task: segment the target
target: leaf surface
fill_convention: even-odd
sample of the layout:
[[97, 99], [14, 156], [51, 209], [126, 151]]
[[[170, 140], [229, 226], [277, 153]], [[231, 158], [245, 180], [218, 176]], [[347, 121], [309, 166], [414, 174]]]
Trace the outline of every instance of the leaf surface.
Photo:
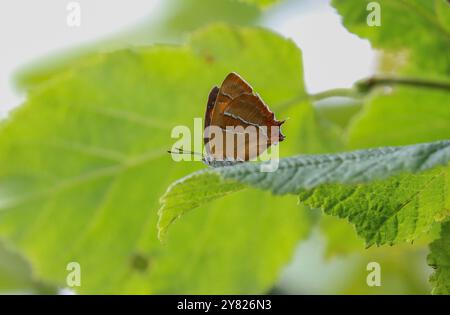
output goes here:
[[440, 238], [431, 243], [429, 247], [431, 252], [428, 257], [428, 264], [435, 269], [434, 273], [431, 275], [430, 280], [434, 287], [432, 293], [435, 294], [450, 294], [450, 222], [449, 221], [442, 223]]
[[[82, 286], [76, 290], [81, 293], [261, 293], [270, 289], [282, 267], [290, 257], [299, 239], [305, 236], [309, 228], [307, 212], [299, 211], [294, 196], [273, 199], [268, 193], [252, 190], [225, 198], [185, 218], [186, 223], [175, 228], [164, 246], [158, 241], [156, 227], [158, 200], [168, 185], [176, 179], [204, 167], [201, 162], [174, 162], [166, 152], [176, 140], [171, 138], [171, 129], [182, 124], [193, 129], [193, 117], [203, 117], [208, 93], [213, 85], [219, 84], [229, 72], [236, 71], [246, 78], [272, 109], [304, 92], [300, 51], [293, 43], [263, 29], [235, 28], [217, 24], [194, 34], [185, 46], [160, 46], [122, 50], [111, 53], [89, 55], [30, 92], [27, 101], [10, 116], [0, 127], [0, 236], [16, 247], [21, 254], [29, 260], [34, 276], [59, 287], [66, 286], [67, 264], [73, 261], [81, 264]], [[261, 47], [273, 47], [267, 51]]]
[[[419, 234], [428, 230], [434, 221], [442, 219], [448, 214], [448, 165], [450, 161], [450, 140], [409, 146], [379, 148], [334, 154], [312, 155], [302, 155], [281, 159], [277, 170], [273, 172], [261, 172], [261, 163], [246, 163], [239, 165], [203, 170], [192, 174], [174, 183], [167, 191], [162, 199], [163, 203], [159, 212], [160, 216], [159, 225], [160, 235], [163, 236], [170, 223], [187, 211], [198, 205], [232, 192], [237, 187], [230, 180], [273, 192], [275, 194], [299, 194], [301, 200], [311, 207], [322, 208], [328, 213], [347, 218], [354, 223], [359, 234], [364, 237], [368, 245], [376, 244], [393, 243], [399, 240], [412, 240]], [[195, 199], [195, 203], [190, 203], [189, 187], [194, 187], [207, 198]], [[212, 186], [211, 195], [208, 188]]]

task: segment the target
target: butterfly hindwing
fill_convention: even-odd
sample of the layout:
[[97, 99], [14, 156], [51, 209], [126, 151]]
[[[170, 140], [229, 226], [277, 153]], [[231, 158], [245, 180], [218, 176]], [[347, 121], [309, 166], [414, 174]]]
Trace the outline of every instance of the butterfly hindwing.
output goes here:
[[[208, 99], [206, 111], [205, 113], [204, 126], [205, 130], [211, 124], [212, 114], [213, 109], [219, 92], [219, 88], [215, 85], [210, 92]], [[209, 140], [209, 139], [208, 135], [204, 135], [204, 143], [206, 144]]]

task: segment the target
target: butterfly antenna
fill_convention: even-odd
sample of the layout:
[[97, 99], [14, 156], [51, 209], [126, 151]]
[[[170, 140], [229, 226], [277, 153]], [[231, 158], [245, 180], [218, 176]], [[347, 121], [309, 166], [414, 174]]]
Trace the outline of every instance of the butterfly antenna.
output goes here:
[[167, 152], [171, 154], [185, 154], [196, 155], [202, 157], [203, 157], [203, 155], [197, 152], [195, 152], [191, 151], [178, 148], [176, 148], [174, 149], [178, 151], [174, 151], [168, 150]]

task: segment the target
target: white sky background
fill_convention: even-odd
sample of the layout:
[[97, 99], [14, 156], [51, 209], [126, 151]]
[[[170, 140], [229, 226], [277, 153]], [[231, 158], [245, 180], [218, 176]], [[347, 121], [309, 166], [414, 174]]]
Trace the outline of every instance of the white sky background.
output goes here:
[[293, 39], [302, 50], [305, 81], [308, 92], [313, 93], [333, 88], [350, 87], [357, 80], [371, 75], [375, 68], [375, 51], [371, 48], [370, 43], [347, 31], [341, 23], [341, 18], [330, 4], [330, 0], [304, 0], [302, 1], [288, 1], [284, 4], [280, 5], [277, 11], [267, 16], [264, 24], [280, 33], [284, 36]]
[[0, 6], [0, 119], [9, 110], [19, 104], [23, 100], [15, 90], [11, 81], [13, 75], [18, 68], [50, 53], [54, 53], [60, 50], [75, 47], [80, 44], [92, 42], [96, 40], [118, 32], [129, 26], [133, 26], [147, 19], [149, 14], [162, 0], [135, 0], [119, 1], [97, 0], [77, 0], [81, 7], [81, 27], [68, 27], [66, 21], [68, 12], [66, 7], [70, 0], [41, 0], [37, 1], [23, 0], [1, 0]]
[[[81, 27], [70, 27], [66, 25], [67, 10], [66, 5], [71, 1], [51, 0], [31, 1], [27, 0], [1, 1], [0, 8], [0, 40], [1, 44], [0, 67], [0, 117], [23, 100], [15, 90], [11, 81], [13, 73], [21, 66], [59, 50], [76, 46], [83, 43], [88, 43], [115, 33], [146, 20], [149, 14], [162, 0], [135, 0], [119, 1], [97, 0], [78, 0], [81, 6]], [[355, 80], [371, 75], [374, 68], [375, 53], [371, 48], [369, 42], [349, 33], [340, 23], [340, 18], [329, 4], [329, 0], [289, 0], [282, 3], [269, 14], [265, 14], [261, 23], [294, 40], [303, 51], [304, 72], [307, 89], [311, 93], [338, 87], [350, 87]]]

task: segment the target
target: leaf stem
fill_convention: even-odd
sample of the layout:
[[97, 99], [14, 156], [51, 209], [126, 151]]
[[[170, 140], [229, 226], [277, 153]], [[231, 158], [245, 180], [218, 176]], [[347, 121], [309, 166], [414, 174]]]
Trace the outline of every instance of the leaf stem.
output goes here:
[[366, 92], [378, 86], [386, 86], [401, 85], [412, 86], [422, 88], [427, 88], [440, 89], [450, 91], [450, 82], [446, 81], [439, 81], [427, 79], [417, 78], [393, 77], [376, 76], [358, 81], [355, 85], [358, 90], [362, 92]]
[[359, 98], [367, 94], [376, 87], [383, 86], [395, 86], [400, 85], [421, 88], [438, 89], [450, 92], [450, 81], [441, 81], [419, 78], [396, 77], [380, 76], [374, 76], [372, 77], [366, 78], [356, 82], [352, 88], [337, 88], [328, 90], [314, 94], [301, 94], [287, 101], [279, 106], [280, 109], [285, 109], [291, 106], [307, 100], [312, 101], [318, 101], [333, 97], [340, 97]]

